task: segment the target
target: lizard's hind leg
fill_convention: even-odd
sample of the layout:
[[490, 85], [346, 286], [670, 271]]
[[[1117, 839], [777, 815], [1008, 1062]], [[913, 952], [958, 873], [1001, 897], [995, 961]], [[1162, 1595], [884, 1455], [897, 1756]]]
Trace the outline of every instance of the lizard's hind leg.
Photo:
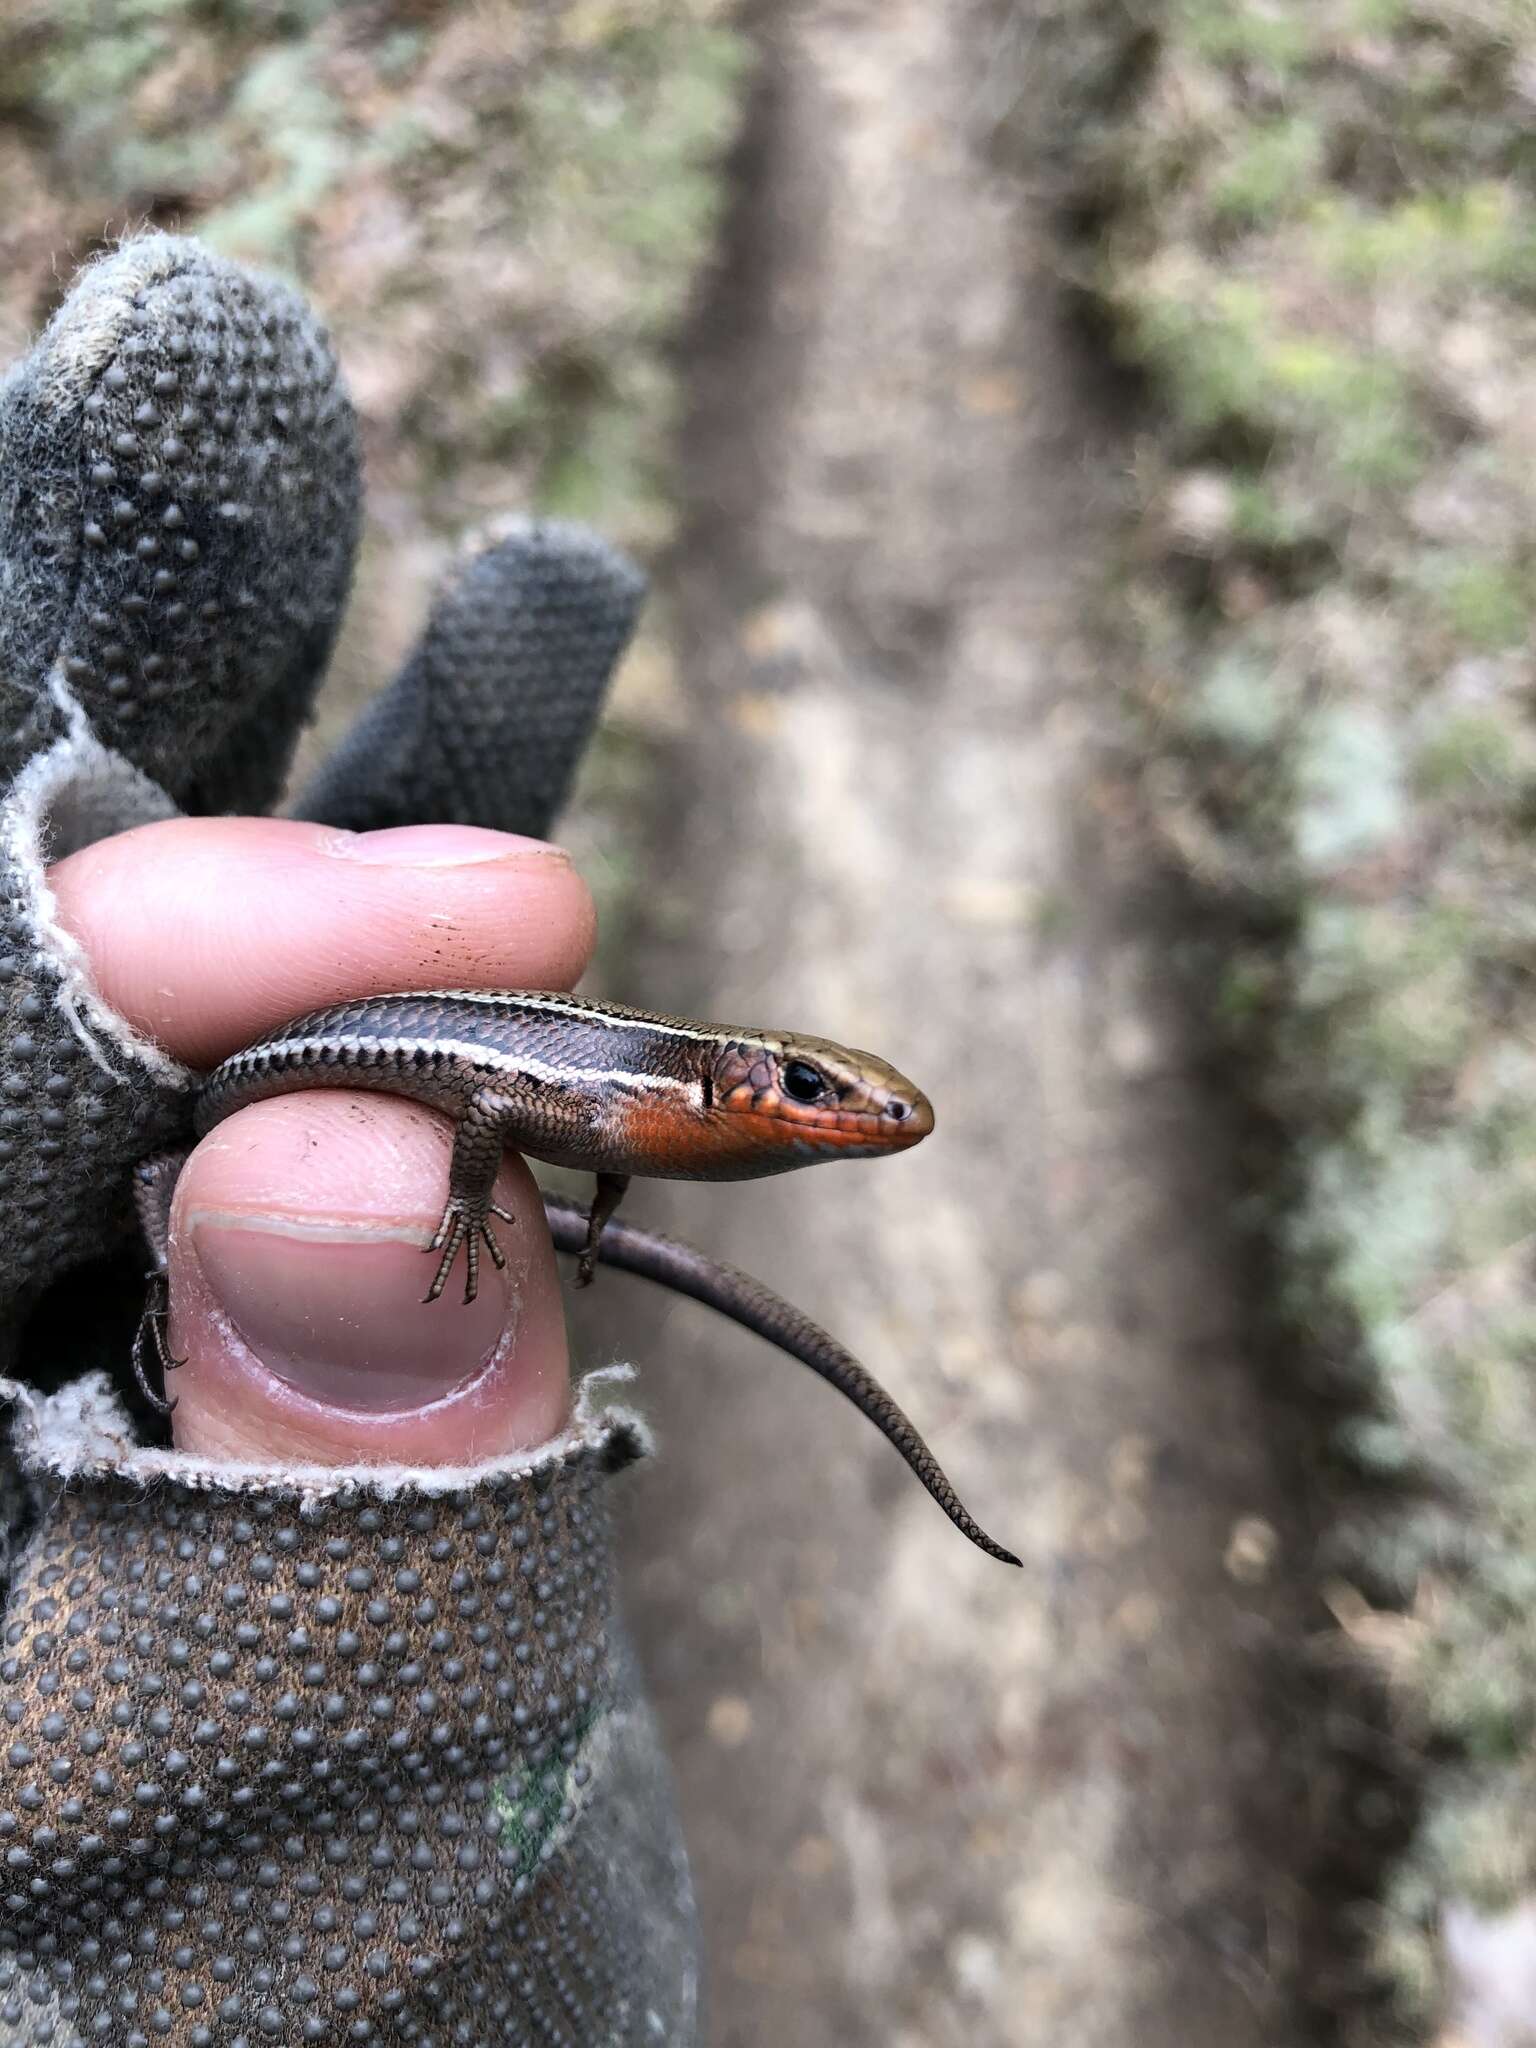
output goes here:
[[167, 1415], [175, 1408], [175, 1399], [152, 1386], [145, 1362], [146, 1343], [152, 1343], [164, 1381], [170, 1372], [186, 1363], [169, 1352], [165, 1331], [169, 1310], [168, 1271], [169, 1221], [176, 1184], [188, 1153], [174, 1150], [144, 1160], [135, 1170], [133, 1194], [140, 1227], [153, 1264], [146, 1276], [146, 1301], [132, 1342], [131, 1361], [135, 1378], [147, 1401], [159, 1412]]

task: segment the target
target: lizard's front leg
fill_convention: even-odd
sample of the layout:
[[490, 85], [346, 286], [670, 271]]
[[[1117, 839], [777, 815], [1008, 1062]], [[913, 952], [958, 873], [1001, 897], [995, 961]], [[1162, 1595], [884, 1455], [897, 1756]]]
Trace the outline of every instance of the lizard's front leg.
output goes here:
[[493, 1194], [513, 1105], [492, 1089], [480, 1089], [471, 1096], [455, 1128], [449, 1175], [449, 1192], [440, 1224], [426, 1251], [441, 1253], [425, 1302], [438, 1299], [461, 1244], [466, 1250], [465, 1304], [476, 1298], [480, 1247], [482, 1240], [496, 1268], [505, 1268], [506, 1260], [489, 1224], [493, 1216], [509, 1222], [516, 1220], [512, 1213], [496, 1204]]

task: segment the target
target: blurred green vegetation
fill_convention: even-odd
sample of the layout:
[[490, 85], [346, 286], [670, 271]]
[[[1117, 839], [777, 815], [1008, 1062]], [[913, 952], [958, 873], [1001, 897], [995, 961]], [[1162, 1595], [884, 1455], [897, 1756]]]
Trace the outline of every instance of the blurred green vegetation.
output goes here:
[[594, 520], [643, 551], [666, 538], [672, 516], [666, 467], [676, 399], [669, 350], [713, 241], [723, 156], [734, 135], [747, 51], [722, 0], [511, 0], [493, 7], [448, 0], [23, 0], [0, 15], [0, 183], [10, 191], [0, 234], [0, 354], [19, 346], [62, 289], [75, 259], [143, 223], [195, 232], [227, 253], [298, 279], [330, 318], [353, 376], [376, 482], [398, 489], [445, 526], [519, 502]]
[[[1536, 727], [1536, 14], [1525, 0], [1168, 1], [1152, 15], [1097, 6], [1089, 67], [1118, 88], [1084, 129], [1069, 199], [1087, 225], [1081, 276], [1145, 384], [1148, 428], [1136, 466], [1141, 529], [1130, 609], [1151, 760], [1145, 787], [1169, 840], [1221, 907], [1227, 948], [1217, 1011], [1267, 1119], [1285, 1140], [1265, 1197], [1289, 1326], [1356, 1396], [1338, 1451], [1389, 1491], [1371, 1521], [1356, 1514], [1329, 1561], [1379, 1613], [1362, 1651], [1380, 1662], [1407, 1753], [1425, 1757], [1421, 1819], [1373, 1920], [1392, 2036], [1425, 2041], [1455, 2013], [1442, 1925], [1458, 1902], [1485, 1913], [1536, 1897]], [[1120, 62], [1103, 59], [1118, 23]]]

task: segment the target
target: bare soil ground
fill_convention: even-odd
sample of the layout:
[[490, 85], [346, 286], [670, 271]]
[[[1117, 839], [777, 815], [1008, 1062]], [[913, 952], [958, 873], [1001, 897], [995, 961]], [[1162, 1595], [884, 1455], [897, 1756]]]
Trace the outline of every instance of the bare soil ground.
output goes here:
[[988, 47], [979, 10], [918, 0], [824, 0], [773, 10], [729, 242], [693, 342], [685, 468], [693, 528], [674, 579], [684, 690], [647, 857], [651, 910], [607, 973], [632, 999], [821, 1030], [883, 1051], [930, 1089], [939, 1131], [911, 1158], [725, 1191], [643, 1189], [633, 1210], [761, 1273], [851, 1343], [918, 1419], [976, 1514], [1025, 1558], [1019, 1575], [969, 1550], [871, 1431], [807, 1374], [695, 1312], [615, 1299], [592, 1310], [644, 1372], [664, 1451], [631, 1492], [630, 1597], [676, 1760], [708, 1938], [715, 2048], [940, 2048], [1063, 2042], [1074, 2048], [1241, 2048], [1302, 2038], [1293, 2001], [1320, 1760], [1302, 1692], [1308, 1533], [1295, 1522], [1292, 1429], [1248, 1338], [1228, 1139], [1198, 1075], [1200, 1039], [1168, 972], [1172, 913], [1112, 772], [1116, 697], [1092, 636], [1127, 451], [1063, 316], [1044, 210], [994, 168], [980, 139]]

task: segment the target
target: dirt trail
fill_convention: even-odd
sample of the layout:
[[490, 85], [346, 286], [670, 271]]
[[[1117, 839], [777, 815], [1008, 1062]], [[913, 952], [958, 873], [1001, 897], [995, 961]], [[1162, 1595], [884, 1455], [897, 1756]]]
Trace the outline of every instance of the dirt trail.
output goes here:
[[617, 1309], [666, 1453], [632, 1488], [631, 1599], [679, 1770], [710, 1948], [712, 2043], [814, 2047], [1245, 2048], [1286, 2039], [1306, 1747], [1284, 1704], [1302, 1623], [1280, 1461], [1284, 1430], [1245, 1351], [1229, 1169], [1166, 969], [1167, 913], [1104, 765], [1114, 701], [1087, 634], [1114, 527], [1111, 483], [1125, 461], [1061, 323], [1045, 227], [975, 139], [989, 47], [978, 14], [922, 0], [776, 7], [730, 245], [696, 343], [686, 458], [696, 526], [677, 581], [687, 713], [652, 850], [656, 917], [622, 968], [627, 993], [724, 1017], [805, 1024], [884, 1051], [928, 1087], [939, 1132], [912, 1157], [729, 1191], [639, 1189], [633, 1208], [771, 1279], [854, 1346], [918, 1419], [976, 1514], [1026, 1560], [1014, 1574], [968, 1549], [871, 1431], [805, 1373], [691, 1310]]

